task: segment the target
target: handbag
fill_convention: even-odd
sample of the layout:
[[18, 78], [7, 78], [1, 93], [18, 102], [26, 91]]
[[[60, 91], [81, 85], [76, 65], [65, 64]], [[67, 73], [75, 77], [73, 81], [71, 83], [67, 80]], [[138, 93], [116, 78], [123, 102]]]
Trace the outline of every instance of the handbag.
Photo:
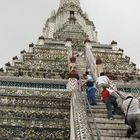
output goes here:
[[133, 99], [133, 97], [129, 103], [125, 117], [124, 123], [128, 125], [129, 125], [129, 123], [127, 119], [127, 116], [130, 105]]

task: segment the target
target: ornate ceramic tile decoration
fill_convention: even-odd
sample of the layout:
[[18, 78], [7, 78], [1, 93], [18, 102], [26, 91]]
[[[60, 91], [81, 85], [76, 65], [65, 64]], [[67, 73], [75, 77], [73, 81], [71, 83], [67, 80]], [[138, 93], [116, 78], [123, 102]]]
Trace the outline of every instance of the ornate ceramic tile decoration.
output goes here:
[[86, 96], [85, 84], [89, 77], [93, 83], [102, 71], [114, 82], [117, 89], [124, 94], [133, 93], [135, 97], [139, 97], [140, 91], [140, 70], [136, 68], [136, 64], [130, 62], [130, 58], [124, 54], [124, 50], [117, 47], [117, 42], [113, 40], [110, 44], [102, 44], [98, 41], [97, 32], [94, 23], [89, 18], [87, 14], [82, 11], [80, 4], [80, 0], [60, 0], [58, 11], [54, 11], [54, 9], [44, 25], [42, 34], [38, 39], [37, 43], [33, 43], [29, 44], [29, 51], [23, 50], [20, 52], [20, 56], [14, 56], [11, 62], [7, 62], [4, 68], [0, 68], [0, 140], [91, 140], [95, 139], [100, 140], [115, 140], [125, 139], [126, 129], [122, 121], [122, 117], [117, 116], [114, 121], [110, 122], [106, 117], [106, 111], [104, 103], [99, 101], [98, 99], [97, 106], [93, 107], [89, 106]]

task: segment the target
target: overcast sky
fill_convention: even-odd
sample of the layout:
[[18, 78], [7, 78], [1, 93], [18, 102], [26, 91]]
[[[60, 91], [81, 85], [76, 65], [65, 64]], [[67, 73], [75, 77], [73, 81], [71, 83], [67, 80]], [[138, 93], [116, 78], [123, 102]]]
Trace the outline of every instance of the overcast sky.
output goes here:
[[[33, 44], [37, 42], [39, 36], [42, 35], [42, 29], [45, 22], [53, 9], [57, 9], [59, 5], [59, 0], [0, 0], [0, 67], [3, 67], [9, 60], [11, 63], [13, 57], [17, 55], [19, 58], [20, 54], [20, 51], [24, 49], [28, 51], [28, 45], [33, 42]], [[84, 12], [87, 12], [91, 21], [92, 19], [94, 23], [98, 32], [98, 39], [100, 43], [110, 44], [111, 41], [114, 40], [118, 42], [118, 46], [124, 50], [125, 55], [130, 56], [131, 60], [129, 61], [136, 63], [138, 68], [140, 68], [140, 7], [139, 9], [140, 4], [140, 0], [81, 0], [81, 6]]]

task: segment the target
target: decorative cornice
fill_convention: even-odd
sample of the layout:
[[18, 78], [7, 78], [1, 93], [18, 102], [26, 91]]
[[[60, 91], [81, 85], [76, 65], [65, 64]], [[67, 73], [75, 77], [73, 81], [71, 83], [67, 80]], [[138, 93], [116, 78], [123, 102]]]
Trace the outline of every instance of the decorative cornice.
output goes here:
[[6, 63], [5, 62], [5, 66], [11, 66], [10, 62]]
[[22, 54], [26, 53], [25, 49], [20, 52]]
[[66, 41], [72, 41], [72, 39], [71, 38], [67, 38]]
[[113, 44], [117, 45], [117, 42], [113, 40], [112, 39], [111, 45], [115, 45]]
[[92, 42], [88, 39], [87, 38], [84, 42], [84, 44]]
[[72, 63], [75, 63], [76, 61], [76, 56], [75, 58], [74, 56], [70, 58], [70, 62]]
[[78, 79], [79, 78], [79, 74], [74, 70], [73, 70], [69, 73], [68, 74], [68, 78], [74, 78]]
[[32, 43], [28, 45], [30, 46], [28, 47], [33, 47], [35, 45]]
[[4, 69], [2, 68], [0, 68], [0, 72], [4, 72]]
[[102, 61], [99, 55], [97, 55], [96, 61], [96, 65], [101, 65], [102, 63]]
[[11, 59], [15, 60], [18, 60], [18, 57], [16, 56]]
[[41, 36], [37, 39], [42, 40], [40, 39], [45, 40], [44, 36]]

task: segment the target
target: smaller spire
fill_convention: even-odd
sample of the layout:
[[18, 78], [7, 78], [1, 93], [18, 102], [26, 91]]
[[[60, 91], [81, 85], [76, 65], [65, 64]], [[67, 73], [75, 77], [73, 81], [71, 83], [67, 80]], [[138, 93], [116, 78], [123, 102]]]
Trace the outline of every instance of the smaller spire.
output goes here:
[[51, 13], [51, 17], [53, 17], [57, 14], [56, 13], [54, 9]]
[[60, 8], [68, 4], [72, 3], [77, 6], [80, 7], [80, 0], [60, 0], [59, 8], [60, 6]]

